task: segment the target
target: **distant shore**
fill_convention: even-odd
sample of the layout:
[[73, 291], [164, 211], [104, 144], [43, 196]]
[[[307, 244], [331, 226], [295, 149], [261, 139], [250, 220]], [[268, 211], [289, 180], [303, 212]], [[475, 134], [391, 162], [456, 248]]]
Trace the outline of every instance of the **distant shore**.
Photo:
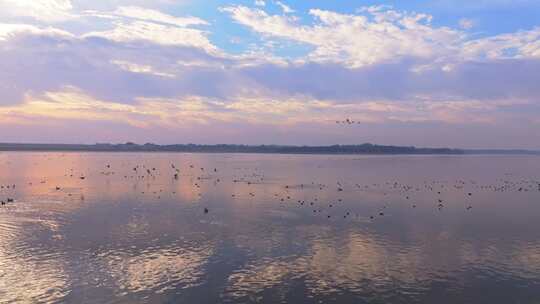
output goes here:
[[95, 144], [91, 145], [81, 144], [50, 144], [28, 143], [0, 143], [0, 151], [35, 151], [94, 152], [172, 152], [195, 153], [257, 153], [280, 154], [341, 154], [364, 155], [428, 155], [432, 154], [439, 155], [494, 154], [525, 155], [540, 155], [540, 151], [526, 150], [497, 150], [487, 149], [477, 150], [442, 148], [419, 148], [412, 146], [393, 146], [369, 144], [351, 145], [309, 146], [263, 145], [239, 145], [225, 144], [209, 145], [187, 144], [161, 145], [147, 143], [141, 145], [129, 142], [124, 144]]

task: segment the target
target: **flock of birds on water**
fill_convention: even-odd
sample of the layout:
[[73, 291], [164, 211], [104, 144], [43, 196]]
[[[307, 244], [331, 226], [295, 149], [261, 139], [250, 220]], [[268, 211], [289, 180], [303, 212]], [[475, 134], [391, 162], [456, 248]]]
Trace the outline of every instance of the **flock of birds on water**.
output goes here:
[[[535, 191], [540, 192], [540, 181], [528, 179], [511, 180], [510, 178], [498, 179], [498, 184], [481, 185], [471, 180], [439, 181], [426, 181], [421, 185], [413, 186], [394, 181], [388, 181], [383, 183], [361, 184], [348, 182], [344, 183], [338, 181], [333, 185], [313, 182], [296, 184], [285, 184], [278, 186], [283, 190], [273, 194], [274, 200], [282, 205], [291, 204], [308, 208], [315, 214], [323, 213], [328, 218], [333, 217], [327, 211], [344, 202], [344, 197], [333, 201], [325, 201], [317, 195], [306, 201], [305, 196], [299, 195], [295, 198], [295, 191], [307, 189], [335, 192], [337, 198], [342, 193], [353, 190], [360, 191], [375, 191], [384, 197], [391, 194], [397, 194], [413, 208], [417, 208], [418, 204], [414, 202], [413, 194], [427, 192], [435, 195], [434, 206], [440, 211], [444, 209], [448, 203], [443, 197], [444, 192], [457, 191], [461, 196], [461, 200], [466, 203], [465, 209], [468, 211], [473, 209], [472, 198], [474, 194], [470, 189], [498, 192], [524, 192]], [[127, 180], [132, 179], [149, 181], [154, 180], [159, 176], [170, 176], [169, 179], [178, 180], [187, 176], [191, 176], [192, 186], [199, 190], [205, 181], [212, 180], [216, 184], [223, 182], [226, 178], [222, 177], [218, 168], [197, 167], [189, 163], [189, 169], [182, 170], [172, 162], [167, 172], [162, 172], [155, 167], [142, 164], [129, 167], [130, 174], [123, 174], [123, 178]], [[240, 176], [232, 176], [231, 182], [235, 184], [240, 183], [252, 188], [247, 194], [251, 199], [257, 196], [256, 190], [252, 186], [265, 183], [265, 175], [260, 173], [257, 167], [254, 171]], [[12, 197], [1, 198], [2, 192], [14, 192], [18, 189], [16, 184], [0, 185], [0, 201], [1, 207], [16, 203], [16, 199]], [[105, 176], [118, 175], [119, 171], [114, 171], [111, 164], [106, 164], [99, 174]], [[65, 176], [73, 179], [86, 180], [89, 174], [75, 174], [73, 169], [69, 169]], [[377, 217], [385, 216], [386, 204], [376, 212], [368, 216], [372, 221]], [[344, 219], [354, 216], [358, 217], [359, 213], [354, 213], [350, 210], [346, 210], [342, 215]], [[164, 188], [153, 192], [157, 199], [161, 199]], [[210, 207], [201, 207], [203, 215], [210, 213]], [[58, 191], [63, 190], [62, 185], [55, 185], [53, 190]], [[46, 184], [48, 180], [44, 179], [38, 183]], [[189, 171], [190, 175], [181, 175], [185, 171]], [[238, 194], [231, 193], [232, 198], [238, 197]], [[32, 186], [33, 182], [29, 182], [27, 186]], [[140, 193], [145, 195], [145, 190]], [[176, 195], [176, 190], [171, 192]], [[202, 192], [197, 194], [202, 197]], [[85, 200], [83, 195], [80, 200]]]

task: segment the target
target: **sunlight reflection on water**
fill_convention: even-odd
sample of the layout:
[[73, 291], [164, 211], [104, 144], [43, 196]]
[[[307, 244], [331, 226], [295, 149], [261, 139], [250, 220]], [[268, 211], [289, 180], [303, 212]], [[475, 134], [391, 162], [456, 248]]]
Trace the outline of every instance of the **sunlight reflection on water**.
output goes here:
[[0, 208], [0, 303], [39, 302], [106, 303], [155, 303], [172, 302], [195, 303], [320, 303], [537, 303], [540, 297], [540, 158], [503, 156], [335, 156], [98, 153], [0, 153], [0, 200], [15, 199]]

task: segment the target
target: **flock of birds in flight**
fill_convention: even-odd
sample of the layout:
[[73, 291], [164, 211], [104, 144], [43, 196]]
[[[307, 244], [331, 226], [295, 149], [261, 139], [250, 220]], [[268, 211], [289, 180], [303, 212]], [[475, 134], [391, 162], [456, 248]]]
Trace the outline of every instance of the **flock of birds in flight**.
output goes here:
[[[433, 201], [435, 207], [441, 212], [449, 203], [444, 196], [445, 192], [456, 191], [461, 195], [460, 200], [466, 204], [465, 209], [470, 211], [473, 207], [472, 201], [473, 193], [471, 189], [498, 192], [519, 192], [540, 191], [540, 181], [523, 179], [515, 180], [506, 178], [497, 180], [499, 184], [481, 185], [474, 181], [459, 180], [451, 181], [427, 181], [420, 185], [413, 186], [395, 181], [362, 185], [357, 183], [342, 183], [338, 180], [335, 185], [312, 182], [308, 183], [279, 185], [281, 190], [273, 194], [274, 200], [284, 206], [294, 204], [300, 207], [306, 207], [314, 214], [323, 214], [330, 219], [335, 213], [328, 212], [344, 202], [342, 193], [349, 192], [353, 190], [377, 192], [384, 197], [396, 194], [412, 208], [417, 208], [418, 204], [415, 200], [415, 194], [432, 193], [435, 197]], [[192, 187], [200, 191], [204, 183], [210, 180], [216, 185], [225, 181], [226, 177], [221, 176], [219, 168], [212, 168], [196, 167], [192, 164], [182, 170], [174, 164], [170, 164], [170, 169], [163, 173], [155, 167], [143, 165], [130, 166], [128, 175], [124, 170], [123, 179], [130, 179], [150, 181], [160, 176], [167, 176], [176, 181], [187, 176], [191, 179]], [[255, 185], [265, 184], [265, 176], [256, 169], [252, 172], [232, 177], [231, 182], [235, 184], [241, 183], [248, 187], [247, 195], [251, 198], [258, 196]], [[387, 203], [370, 215], [365, 216], [372, 220], [386, 215]], [[109, 163], [98, 174], [106, 176], [119, 175], [120, 171], [114, 171]], [[73, 179], [86, 180], [89, 174], [75, 174], [73, 169], [69, 169], [65, 176]], [[9, 191], [13, 193], [18, 189], [16, 184], [0, 185], [0, 195], [4, 192]], [[17, 202], [14, 197], [8, 197], [0, 200], [1, 207]], [[307, 200], [305, 193], [299, 192], [308, 189], [319, 191], [320, 196], [316, 194]], [[350, 210], [344, 210], [341, 216], [346, 218], [360, 215]], [[334, 192], [335, 200], [322, 199], [324, 192]], [[150, 192], [160, 199], [164, 188]], [[210, 213], [210, 208], [201, 206], [202, 213], [206, 214]], [[64, 190], [60, 184], [52, 188], [56, 191]], [[235, 198], [241, 196], [232, 192], [231, 197]], [[39, 182], [44, 185], [48, 180], [44, 179]], [[149, 194], [141, 190], [141, 194]], [[31, 181], [27, 186], [32, 186]], [[83, 195], [80, 200], [85, 200]], [[177, 193], [173, 190], [172, 195]], [[182, 174], [187, 171], [187, 175]], [[198, 196], [202, 196], [201, 191]]]
[[355, 121], [349, 118], [346, 118], [346, 119], [342, 121], [338, 120], [335, 121], [336, 124], [345, 124], [349, 125], [356, 124], [360, 124], [360, 121]]

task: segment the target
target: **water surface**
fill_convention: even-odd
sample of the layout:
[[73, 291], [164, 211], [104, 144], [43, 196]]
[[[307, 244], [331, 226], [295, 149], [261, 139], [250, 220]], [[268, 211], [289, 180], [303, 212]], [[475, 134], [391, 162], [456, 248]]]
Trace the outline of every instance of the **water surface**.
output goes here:
[[0, 303], [425, 303], [540, 303], [540, 156], [363, 156], [119, 153], [31, 153], [0, 153], [0, 200], [8, 203], [0, 207]]

